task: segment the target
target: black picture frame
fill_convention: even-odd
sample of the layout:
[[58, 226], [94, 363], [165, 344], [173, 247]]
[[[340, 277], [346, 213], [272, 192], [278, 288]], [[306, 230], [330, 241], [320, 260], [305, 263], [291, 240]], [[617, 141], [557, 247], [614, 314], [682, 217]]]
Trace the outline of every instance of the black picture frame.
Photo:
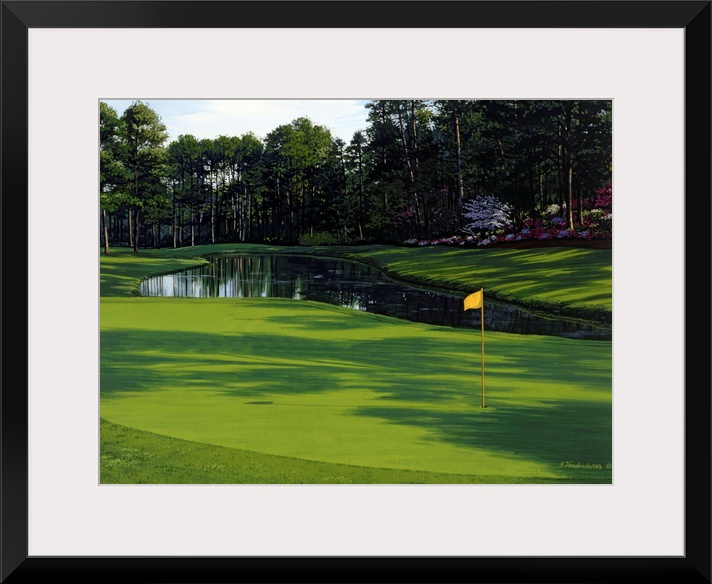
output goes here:
[[378, 1], [378, 16], [365, 8], [369, 1], [51, 1], [2, 1], [2, 178], [2, 273], [28, 275], [26, 240], [28, 195], [28, 28], [217, 27], [440, 27], [685, 28], [685, 221], [685, 304], [695, 309], [685, 315], [685, 378], [695, 382], [685, 396], [685, 553], [683, 557], [117, 557], [28, 557], [28, 399], [27, 342], [28, 288], [26, 277], [2, 289], [4, 317], [2, 368], [1, 581], [11, 583], [69, 581], [74, 583], [149, 582], [315, 582], [611, 582], [682, 583], [710, 582], [710, 88], [710, 1], [420, 1], [408, 2]]

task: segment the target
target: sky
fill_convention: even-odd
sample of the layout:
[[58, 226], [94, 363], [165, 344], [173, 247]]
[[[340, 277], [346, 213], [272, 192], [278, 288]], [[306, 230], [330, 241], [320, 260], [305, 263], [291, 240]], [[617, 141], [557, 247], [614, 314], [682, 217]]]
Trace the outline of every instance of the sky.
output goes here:
[[[279, 125], [288, 124], [300, 117], [307, 117], [316, 125], [326, 126], [335, 138], [340, 138], [348, 145], [355, 131], [367, 129], [365, 100], [336, 99], [332, 100], [288, 100], [250, 99], [194, 100], [140, 99], [154, 110], [161, 118], [169, 134], [169, 143], [182, 134], [191, 134], [198, 139], [213, 139], [221, 135], [240, 136], [250, 131], [262, 139]], [[102, 100], [114, 108], [120, 116], [134, 100]]]

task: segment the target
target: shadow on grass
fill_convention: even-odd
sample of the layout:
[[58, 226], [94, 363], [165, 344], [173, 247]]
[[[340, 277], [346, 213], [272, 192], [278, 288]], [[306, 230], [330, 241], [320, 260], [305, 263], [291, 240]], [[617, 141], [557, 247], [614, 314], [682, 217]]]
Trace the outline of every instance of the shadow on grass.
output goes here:
[[[312, 339], [263, 334], [224, 335], [193, 333], [171, 334], [153, 331], [112, 331], [101, 333], [101, 390], [102, 400], [119, 393], [149, 391], [178, 384], [211, 387], [216, 391], [237, 397], [258, 397], [266, 393], [295, 394], [317, 393], [360, 384], [361, 388], [388, 391], [397, 399], [397, 393], [403, 390], [402, 399], [444, 400], [461, 392], [446, 389], [424, 379], [418, 383], [418, 375], [437, 377], [442, 371], [432, 365], [426, 369], [421, 366], [433, 358], [427, 342], [415, 351], [413, 340], [406, 338], [362, 341]], [[398, 382], [404, 374], [408, 374], [408, 383]]]
[[379, 418], [395, 424], [405, 424], [427, 430], [431, 440], [445, 442], [464, 447], [475, 447], [512, 455], [513, 459], [523, 459], [544, 463], [555, 469], [567, 463], [600, 464], [605, 472], [605, 465], [612, 461], [612, 426], [610, 405], [595, 403], [563, 400], [550, 407], [512, 406], [498, 406], [474, 420], [472, 412], [447, 412], [413, 408], [360, 408], [357, 415]]
[[[284, 393], [313, 393], [340, 387], [345, 375], [357, 378], [365, 389], [376, 388], [393, 400], [447, 400], [453, 396], [470, 394], [478, 379], [480, 355], [477, 335], [435, 338], [415, 336], [421, 329], [404, 326], [403, 335], [364, 340], [327, 337], [323, 339], [270, 334], [216, 334], [187, 332], [171, 333], [162, 331], [116, 330], [101, 333], [101, 397], [109, 397], [112, 393], [150, 390], [178, 382], [207, 385], [237, 396], [258, 396], [266, 391]], [[610, 381], [610, 373], [593, 360], [588, 367], [588, 351], [600, 350], [602, 345], [595, 341], [576, 341], [579, 355], [551, 352], [565, 345], [551, 341], [547, 343], [532, 336], [516, 346], [516, 352], [502, 353], [502, 348], [489, 350], [486, 367], [488, 383], [507, 393], [507, 382], [514, 378], [525, 378], [528, 383], [547, 383], [554, 385], [557, 379], [573, 379], [583, 389], [600, 390], [602, 384]], [[290, 327], [313, 328], [318, 320], [293, 318]], [[347, 330], [342, 323], [337, 327], [342, 335]], [[353, 324], [358, 319], [350, 319], [353, 329], [364, 328]]]
[[[224, 334], [131, 330], [116, 330], [101, 332], [101, 401], [121, 399], [134, 392], [160, 391], [176, 387], [210, 391], [269, 407], [283, 396], [337, 392], [341, 390], [373, 390], [381, 406], [352, 408], [349, 415], [364, 416], [428, 431], [429, 439], [467, 448], [480, 448], [546, 464], [553, 469], [566, 462], [605, 464], [610, 462], [612, 439], [611, 403], [598, 395], [588, 398], [588, 388], [601, 392], [610, 381], [610, 373], [590, 351], [603, 350], [600, 342], [566, 342], [558, 339], [522, 338], [520, 343], [508, 342], [492, 343], [486, 365], [491, 408], [479, 411], [479, 348], [477, 335], [432, 333], [418, 337], [419, 327], [401, 326], [397, 334], [388, 326], [389, 337], [364, 339], [348, 338], [362, 328], [378, 335], [372, 319], [363, 324], [352, 318], [350, 332], [341, 327], [336, 337], [324, 330], [324, 338], [273, 334]], [[291, 329], [315, 329], [315, 319], [296, 317], [289, 320]], [[557, 379], [576, 380], [575, 400], [569, 388], [554, 398]]]

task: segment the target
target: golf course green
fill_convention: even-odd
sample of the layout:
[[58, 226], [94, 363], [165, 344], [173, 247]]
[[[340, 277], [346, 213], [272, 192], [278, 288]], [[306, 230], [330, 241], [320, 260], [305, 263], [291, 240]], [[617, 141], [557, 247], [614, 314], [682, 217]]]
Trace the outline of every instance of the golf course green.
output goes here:
[[138, 255], [123, 247], [101, 256], [100, 348], [101, 476], [102, 484], [136, 483], [251, 484], [292, 483], [490, 483], [612, 483], [612, 342], [555, 337], [485, 332], [485, 408], [481, 408], [480, 331], [426, 325], [314, 302], [272, 298], [140, 298], [136, 289], [143, 278], [205, 263], [205, 255], [235, 251], [297, 253], [347, 258], [371, 264], [400, 279], [464, 295], [483, 287], [486, 296], [542, 311], [610, 323], [612, 304], [612, 250], [566, 247], [466, 249], [377, 246], [306, 248], [237, 244], [223, 244], [188, 248], [144, 250]]

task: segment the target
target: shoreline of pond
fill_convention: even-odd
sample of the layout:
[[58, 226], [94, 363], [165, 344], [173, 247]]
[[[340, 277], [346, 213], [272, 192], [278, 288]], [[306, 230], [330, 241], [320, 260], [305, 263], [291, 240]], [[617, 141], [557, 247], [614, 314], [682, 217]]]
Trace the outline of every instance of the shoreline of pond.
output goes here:
[[[382, 251], [404, 249], [408, 246], [329, 246], [319, 247], [221, 243], [214, 246], [206, 245], [192, 247], [164, 248], [146, 249], [138, 258], [148, 259], [152, 256], [186, 263], [162, 268], [156, 265], [154, 270], [148, 269], [136, 274], [135, 284], [121, 283], [115, 280], [111, 272], [102, 273], [101, 295], [114, 295], [109, 290], [124, 288], [129, 296], [137, 296], [139, 282], [147, 277], [178, 272], [190, 267], [196, 267], [209, 262], [205, 257], [218, 254], [251, 253], [257, 254], [308, 255], [320, 258], [345, 259], [355, 261], [376, 268], [397, 281], [425, 289], [464, 297], [473, 291], [472, 287], [456, 282], [445, 285], [441, 283], [421, 277], [401, 274], [369, 255]], [[612, 312], [611, 308], [587, 307], [573, 307], [566, 303], [555, 304], [547, 301], [530, 300], [497, 293], [495, 289], [490, 288], [486, 292], [491, 300], [510, 305], [543, 317], [564, 318], [577, 321], [581, 323], [612, 330]], [[135, 257], [130, 248], [118, 246], [110, 248], [115, 252], [106, 256], [100, 247], [100, 257]], [[559, 247], [553, 241], [547, 247]], [[434, 252], [433, 248], [424, 248]]]
[[[404, 275], [365, 255], [354, 251], [353, 246], [347, 251], [337, 252], [332, 248], [323, 248], [319, 251], [312, 248], [301, 251], [299, 247], [287, 247], [283, 251], [263, 250], [232, 250], [212, 252], [199, 256], [204, 260], [213, 255], [255, 254], [311, 257], [323, 259], [345, 260], [354, 261], [379, 270], [394, 281], [419, 288], [426, 291], [464, 297], [473, 292], [473, 288], [467, 288], [463, 285], [459, 286], [444, 286], [431, 281], [413, 276]], [[499, 294], [494, 290], [488, 290], [487, 295], [490, 300], [525, 311], [542, 318], [555, 318], [571, 320], [583, 325], [589, 325], [612, 331], [612, 312], [602, 309], [584, 309], [539, 301], [515, 299], [505, 295]]]
[[[367, 269], [375, 270], [394, 284], [412, 289], [424, 294], [446, 296], [454, 300], [458, 298], [463, 299], [469, 293], [451, 288], [434, 285], [416, 278], [405, 278], [396, 272], [386, 269], [374, 261], [364, 261], [363, 257], [357, 257], [345, 250], [339, 255], [320, 250], [307, 249], [301, 250], [290, 249], [274, 250], [232, 250], [213, 251], [199, 256], [204, 262], [188, 268], [184, 267], [151, 277], [158, 278], [174, 275], [191, 269], [198, 270], [203, 269], [215, 260], [222, 258], [235, 257], [253, 258], [258, 257], [280, 257], [286, 259], [310, 259], [316, 261], [349, 262]], [[534, 309], [496, 298], [494, 294], [489, 293], [489, 303], [498, 309], [494, 311], [511, 310], [521, 314], [524, 321], [540, 320], [557, 321], [563, 326], [574, 326], [577, 332], [560, 335], [574, 338], [594, 338], [598, 340], [611, 340], [605, 333], [611, 333], [613, 328], [600, 322], [575, 317], [565, 314], [553, 314], [549, 311]], [[157, 293], [147, 295], [163, 295], [170, 296], [174, 294]], [[403, 318], [419, 321], [419, 318]], [[592, 333], [593, 329], [601, 333]], [[502, 330], [496, 328], [490, 330]]]

